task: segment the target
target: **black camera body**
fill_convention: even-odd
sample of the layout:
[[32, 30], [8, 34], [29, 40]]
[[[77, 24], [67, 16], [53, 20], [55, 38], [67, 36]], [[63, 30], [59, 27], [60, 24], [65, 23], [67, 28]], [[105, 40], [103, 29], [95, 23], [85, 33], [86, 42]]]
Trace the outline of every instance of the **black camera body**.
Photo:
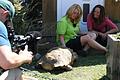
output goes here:
[[34, 56], [37, 52], [37, 41], [41, 39], [41, 36], [37, 36], [38, 34], [38, 32], [35, 33], [35, 32], [31, 33], [27, 33], [26, 36], [20, 35], [15, 35], [13, 40], [12, 43], [12, 50], [17, 53], [19, 53], [20, 50], [24, 50], [26, 45], [28, 45], [28, 51], [32, 51]]
[[27, 34], [26, 36], [20, 35], [15, 35], [15, 37], [12, 43], [12, 50], [17, 53], [19, 53], [20, 50], [24, 50], [26, 45], [28, 45], [28, 51], [32, 51], [34, 56], [37, 52], [37, 41], [41, 39], [41, 37], [35, 37], [35, 34]]
[[7, 26], [7, 21], [3, 24], [5, 24], [8, 32], [8, 38], [11, 44], [12, 48], [13, 51], [17, 53], [19, 53], [20, 50], [24, 50], [26, 45], [28, 45], [28, 51], [32, 51], [34, 56], [37, 52], [37, 41], [41, 39], [41, 37], [42, 37], [40, 32], [38, 31], [31, 31], [27, 32], [25, 36], [23, 35], [15, 35], [15, 31], [14, 31], [13, 27], [12, 27], [8, 25]]

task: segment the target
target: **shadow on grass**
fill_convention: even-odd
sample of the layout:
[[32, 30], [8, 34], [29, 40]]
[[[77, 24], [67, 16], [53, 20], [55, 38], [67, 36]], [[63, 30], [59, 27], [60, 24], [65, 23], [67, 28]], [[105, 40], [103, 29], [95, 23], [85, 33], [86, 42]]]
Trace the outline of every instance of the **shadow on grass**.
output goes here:
[[73, 66], [74, 67], [85, 66], [89, 66], [94, 65], [92, 66], [97, 65], [106, 64], [106, 59], [105, 55], [99, 54], [97, 55], [88, 55], [87, 57], [83, 57], [79, 56], [77, 61], [76, 62]]
[[38, 67], [36, 69], [41, 73], [42, 73], [46, 72], [44, 73], [48, 72], [52, 74], [57, 74], [55, 75], [66, 72], [68, 71], [64, 69], [57, 67], [59, 68], [55, 68], [52, 70], [51, 71], [45, 70], [40, 66], [36, 66]]
[[103, 76], [103, 77], [98, 80], [109, 80], [111, 79], [106, 76]]

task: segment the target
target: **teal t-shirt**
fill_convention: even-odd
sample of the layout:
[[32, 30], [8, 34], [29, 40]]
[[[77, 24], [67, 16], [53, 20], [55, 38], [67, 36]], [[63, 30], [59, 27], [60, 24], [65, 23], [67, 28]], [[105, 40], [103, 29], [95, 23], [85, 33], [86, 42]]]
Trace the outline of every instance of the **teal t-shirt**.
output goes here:
[[8, 38], [8, 33], [6, 28], [4, 24], [0, 21], [0, 46], [5, 45], [11, 46]]
[[78, 34], [80, 30], [79, 25], [79, 23], [77, 23], [75, 27], [74, 27], [72, 22], [71, 22], [69, 18], [66, 17], [68, 16], [63, 16], [65, 17], [62, 17], [60, 21], [57, 22], [57, 29], [56, 30], [57, 36], [56, 40], [58, 45], [60, 45], [59, 35], [64, 35], [64, 39], [66, 44], [70, 39], [74, 39], [77, 35], [77, 32]]

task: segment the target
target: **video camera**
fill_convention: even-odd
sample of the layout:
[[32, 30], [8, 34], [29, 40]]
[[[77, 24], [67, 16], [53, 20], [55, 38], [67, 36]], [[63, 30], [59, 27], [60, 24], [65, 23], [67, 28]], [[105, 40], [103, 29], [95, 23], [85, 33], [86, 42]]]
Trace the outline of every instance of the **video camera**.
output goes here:
[[[21, 35], [14, 35], [14, 38], [11, 44], [12, 44], [12, 50], [17, 53], [19, 53], [20, 50], [24, 50], [25, 49], [25, 45], [28, 45], [28, 51], [32, 51], [34, 56], [37, 52], [37, 41], [41, 39], [40, 32], [34, 31], [30, 31], [32, 32], [28, 32], [25, 36]], [[38, 35], [39, 35], [39, 36], [38, 37]]]
[[4, 24], [5, 24], [8, 32], [8, 38], [11, 44], [12, 48], [13, 51], [17, 53], [19, 53], [20, 50], [24, 50], [26, 44], [27, 46], [28, 44], [28, 51], [32, 51], [34, 56], [37, 52], [37, 41], [41, 39], [41, 33], [37, 31], [31, 31], [27, 32], [25, 36], [21, 35], [15, 35], [15, 33], [13, 27], [8, 25], [8, 24], [7, 20]]

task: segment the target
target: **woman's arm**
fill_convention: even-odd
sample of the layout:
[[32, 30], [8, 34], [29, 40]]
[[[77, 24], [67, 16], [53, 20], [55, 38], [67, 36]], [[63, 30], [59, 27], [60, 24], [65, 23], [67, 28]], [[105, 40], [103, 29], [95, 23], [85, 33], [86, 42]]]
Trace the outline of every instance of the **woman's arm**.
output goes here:
[[64, 35], [60, 35], [59, 38], [60, 38], [60, 42], [63, 47], [66, 47], [64, 39]]
[[105, 34], [115, 33], [118, 32], [118, 28], [115, 23], [114, 23], [108, 18], [106, 18], [106, 23], [108, 28], [109, 26], [110, 30], [108, 30]]
[[118, 28], [114, 28], [116, 29], [112, 29], [106, 32], [106, 34], [115, 33], [119, 31]]

